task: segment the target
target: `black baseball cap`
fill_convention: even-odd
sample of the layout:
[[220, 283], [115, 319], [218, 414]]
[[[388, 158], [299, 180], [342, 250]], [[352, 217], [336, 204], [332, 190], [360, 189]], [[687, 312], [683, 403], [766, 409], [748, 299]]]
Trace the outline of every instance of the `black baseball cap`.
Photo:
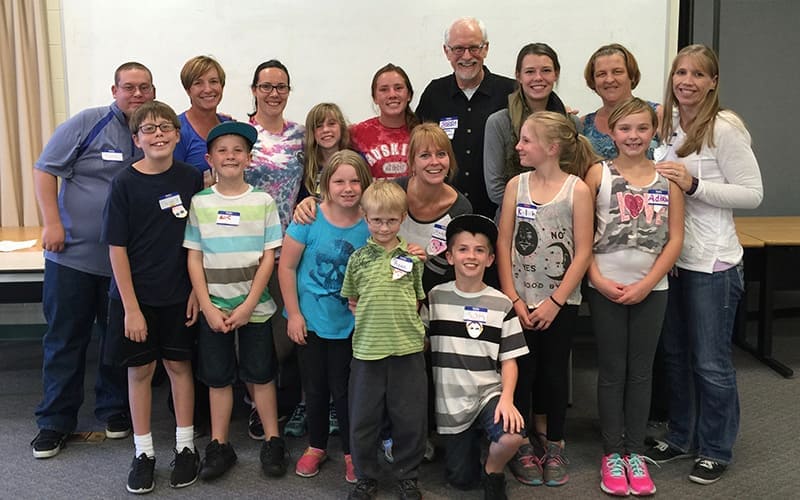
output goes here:
[[251, 149], [257, 140], [258, 136], [256, 129], [251, 125], [246, 123], [233, 121], [227, 121], [217, 125], [209, 132], [206, 140], [207, 148], [210, 149], [212, 142], [220, 136], [229, 135], [237, 135], [242, 137], [247, 141], [249, 149]]
[[451, 244], [451, 239], [457, 234], [464, 231], [474, 234], [482, 234], [486, 236], [491, 244], [492, 248], [496, 247], [496, 243], [498, 234], [498, 228], [492, 219], [478, 214], [466, 214], [455, 217], [448, 223], [446, 231], [446, 238], [448, 246]]

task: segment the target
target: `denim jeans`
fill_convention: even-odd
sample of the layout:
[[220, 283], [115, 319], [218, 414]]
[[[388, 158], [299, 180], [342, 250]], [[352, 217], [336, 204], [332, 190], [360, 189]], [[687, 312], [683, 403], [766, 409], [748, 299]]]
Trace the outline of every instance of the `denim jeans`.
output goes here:
[[669, 296], [662, 341], [666, 374], [671, 388], [669, 403], [669, 433], [665, 441], [672, 447], [685, 452], [697, 450], [698, 456], [727, 464], [732, 461], [732, 450], [739, 428], [740, 410], [735, 371], [732, 360], [732, 336], [737, 307], [743, 292], [743, 266], [740, 264], [730, 269], [710, 274], [679, 269], [678, 275], [669, 277]]
[[87, 348], [92, 336], [93, 326], [96, 320], [100, 336], [100, 350], [95, 388], [95, 417], [104, 422], [111, 416], [128, 410], [127, 398], [126, 369], [103, 364], [106, 326], [109, 278], [80, 271], [46, 260], [43, 287], [43, 310], [48, 326], [43, 339], [43, 398], [35, 412], [38, 428], [70, 433], [77, 427], [77, 415], [84, 398], [83, 391]]

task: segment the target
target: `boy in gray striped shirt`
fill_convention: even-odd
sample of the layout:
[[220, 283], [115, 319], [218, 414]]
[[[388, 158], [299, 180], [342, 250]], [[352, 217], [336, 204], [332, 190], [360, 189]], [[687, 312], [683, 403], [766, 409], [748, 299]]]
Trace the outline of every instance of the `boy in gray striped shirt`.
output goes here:
[[[484, 216], [470, 214], [454, 218], [447, 226], [447, 260], [454, 267], [456, 280], [432, 288], [422, 312], [423, 321], [428, 325], [433, 365], [436, 421], [438, 432], [446, 438], [446, 474], [448, 482], [459, 488], [468, 489], [476, 486], [476, 479], [482, 477], [486, 498], [506, 498], [504, 468], [523, 442], [525, 422], [523, 417], [514, 405], [513, 397], [517, 379], [516, 358], [529, 352], [511, 299], [483, 282], [484, 270], [493, 263], [497, 229], [494, 223]], [[484, 466], [480, 464], [480, 434], [482, 430], [490, 440], [489, 453]]]

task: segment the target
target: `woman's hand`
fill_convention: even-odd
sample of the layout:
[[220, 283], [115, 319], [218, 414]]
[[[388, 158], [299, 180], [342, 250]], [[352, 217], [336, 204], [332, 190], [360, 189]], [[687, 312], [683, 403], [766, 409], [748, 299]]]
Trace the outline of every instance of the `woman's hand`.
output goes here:
[[294, 211], [293, 220], [295, 223], [307, 225], [312, 223], [316, 219], [317, 202], [316, 198], [309, 196], [298, 203]]
[[687, 192], [691, 187], [693, 179], [692, 175], [687, 170], [684, 164], [670, 161], [655, 163], [655, 168], [661, 175], [677, 184], [683, 192]]

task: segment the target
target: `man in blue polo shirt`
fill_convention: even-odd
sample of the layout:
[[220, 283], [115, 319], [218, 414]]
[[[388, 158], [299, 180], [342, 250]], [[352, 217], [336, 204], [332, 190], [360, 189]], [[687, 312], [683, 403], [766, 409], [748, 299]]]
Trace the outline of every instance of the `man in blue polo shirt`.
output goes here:
[[455, 20], [445, 32], [443, 50], [455, 73], [431, 81], [422, 94], [416, 112], [420, 121], [431, 121], [439, 124], [447, 133], [451, 140], [459, 169], [452, 185], [467, 196], [475, 212], [493, 218], [497, 207], [489, 200], [483, 175], [484, 126], [489, 115], [507, 106], [508, 95], [515, 89], [516, 80], [491, 73], [483, 63], [488, 53], [489, 43], [485, 26], [482, 22], [474, 18], [465, 17]]
[[59, 453], [67, 437], [76, 429], [78, 411], [84, 399], [83, 393], [86, 353], [95, 321], [101, 333], [101, 350], [95, 388], [95, 416], [106, 424], [106, 437], [123, 438], [130, 434], [130, 420], [127, 407], [126, 373], [124, 367], [113, 367], [103, 361], [102, 347], [105, 336], [108, 292], [111, 272], [107, 245], [101, 244], [100, 235], [103, 209], [111, 180], [124, 166], [142, 157], [142, 152], [134, 145], [127, 121], [135, 109], [155, 97], [151, 71], [140, 63], [128, 62], [117, 68], [112, 92], [115, 101], [109, 106], [87, 109], [72, 117], [58, 127], [34, 166], [34, 185], [43, 220], [42, 245], [44, 249], [45, 267], [43, 290], [43, 310], [48, 327], [43, 339], [43, 397], [35, 411], [39, 432], [32, 444], [34, 458], [49, 458]]

